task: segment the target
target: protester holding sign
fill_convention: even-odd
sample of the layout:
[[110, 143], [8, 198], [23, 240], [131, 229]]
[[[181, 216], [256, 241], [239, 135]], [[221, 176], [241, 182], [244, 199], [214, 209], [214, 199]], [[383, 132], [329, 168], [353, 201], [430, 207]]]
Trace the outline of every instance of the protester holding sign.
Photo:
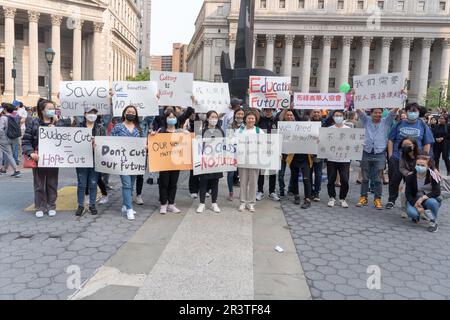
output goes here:
[[55, 104], [51, 101], [43, 99], [39, 99], [37, 106], [38, 117], [27, 123], [25, 133], [22, 139], [22, 148], [24, 155], [35, 162], [33, 170], [34, 195], [35, 201], [36, 218], [42, 218], [47, 211], [50, 217], [56, 216], [56, 204], [58, 185], [58, 180], [59, 168], [40, 168], [36, 166], [39, 159], [38, 151], [39, 143], [39, 127], [48, 127], [71, 126], [70, 120], [64, 121], [59, 119], [55, 111]]
[[[320, 196], [322, 181], [322, 176], [324, 164], [324, 159], [318, 159], [317, 155], [313, 155], [313, 160], [312, 167], [310, 171], [310, 178], [312, 190], [313, 198], [313, 202], [320, 202]], [[310, 117], [310, 121], [315, 122], [320, 122], [322, 127], [324, 126], [324, 122], [322, 118], [322, 114], [321, 110], [312, 110]]]
[[[136, 107], [132, 106], [128, 106], [123, 110], [122, 117], [122, 123], [117, 124], [113, 129], [111, 133], [112, 136], [131, 137], [139, 138], [143, 136], [143, 132], [139, 122], [138, 113]], [[133, 210], [132, 197], [133, 191], [133, 187], [137, 176], [125, 175], [121, 175], [123, 204], [122, 209], [122, 213], [126, 213], [128, 220], [134, 220], [136, 212]]]
[[[226, 131], [226, 136], [230, 136], [234, 135], [237, 130], [242, 126], [244, 119], [245, 114], [244, 110], [241, 109], [239, 104], [239, 107], [234, 110], [232, 120], [226, 128], [225, 133]], [[238, 171], [234, 171], [236, 172], [228, 172], [227, 175], [227, 184], [229, 192], [229, 196], [227, 200], [232, 201], [234, 200], [234, 194], [233, 190], [235, 180], [238, 181]], [[224, 118], [224, 122], [225, 124], [225, 120]]]

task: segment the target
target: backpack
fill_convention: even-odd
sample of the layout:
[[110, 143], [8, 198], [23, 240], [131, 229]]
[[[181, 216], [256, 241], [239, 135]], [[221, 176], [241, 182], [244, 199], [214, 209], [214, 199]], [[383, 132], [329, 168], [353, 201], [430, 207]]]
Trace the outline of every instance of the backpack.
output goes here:
[[7, 116], [8, 120], [6, 132], [6, 136], [10, 139], [13, 140], [18, 138], [21, 137], [21, 129], [19, 123], [19, 121], [15, 118], [11, 116]]

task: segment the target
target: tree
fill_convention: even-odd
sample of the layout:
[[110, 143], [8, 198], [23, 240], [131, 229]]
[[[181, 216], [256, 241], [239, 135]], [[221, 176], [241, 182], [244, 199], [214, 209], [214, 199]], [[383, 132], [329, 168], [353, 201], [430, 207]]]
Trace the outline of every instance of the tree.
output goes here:
[[150, 71], [147, 67], [145, 70], [141, 71], [135, 76], [130, 76], [125, 79], [128, 81], [149, 81], [150, 79]]
[[448, 109], [450, 106], [450, 85], [446, 88], [447, 90], [447, 94], [442, 90], [440, 82], [429, 88], [426, 95], [427, 107], [429, 109], [437, 110], [440, 104], [441, 109]]

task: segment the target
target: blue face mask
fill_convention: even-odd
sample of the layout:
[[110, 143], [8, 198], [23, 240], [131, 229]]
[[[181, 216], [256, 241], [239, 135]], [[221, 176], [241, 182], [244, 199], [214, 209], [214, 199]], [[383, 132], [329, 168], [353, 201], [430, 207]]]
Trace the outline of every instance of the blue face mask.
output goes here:
[[408, 120], [412, 121], [416, 121], [419, 117], [419, 112], [408, 112], [407, 114]]
[[55, 115], [55, 110], [53, 109], [49, 110], [47, 110], [46, 113], [46, 117], [51, 118], [53, 118]]
[[168, 118], [167, 121], [167, 125], [171, 126], [175, 126], [177, 123], [177, 118]]
[[428, 168], [422, 166], [416, 165], [416, 167], [415, 168], [417, 173], [421, 174], [425, 174], [427, 172]]

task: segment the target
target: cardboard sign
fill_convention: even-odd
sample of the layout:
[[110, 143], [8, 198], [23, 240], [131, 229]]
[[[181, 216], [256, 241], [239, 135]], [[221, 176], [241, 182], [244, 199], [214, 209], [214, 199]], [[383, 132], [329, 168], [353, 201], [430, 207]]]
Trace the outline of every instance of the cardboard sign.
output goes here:
[[161, 133], [149, 137], [148, 141], [149, 159], [149, 166], [151, 172], [192, 170], [192, 144], [193, 134], [189, 133]]
[[319, 131], [321, 127], [321, 122], [305, 122], [290, 121], [286, 122], [278, 122], [278, 132], [282, 137], [282, 154], [311, 154], [316, 155], [318, 151]]
[[235, 139], [219, 138], [200, 138], [198, 139], [193, 139], [193, 167], [194, 175], [198, 175], [212, 173], [228, 172], [237, 170], [237, 163], [236, 154], [237, 148]]
[[194, 81], [193, 88], [193, 94], [197, 103], [194, 106], [196, 113], [206, 113], [209, 111], [213, 110], [220, 114], [225, 113], [229, 111], [230, 100], [230, 96], [228, 84], [224, 83], [214, 83], [206, 82]]
[[312, 110], [310, 109], [331, 110], [343, 110], [345, 106], [345, 95], [341, 93], [336, 93], [332, 94], [326, 93], [294, 93], [294, 109], [305, 109]]
[[110, 115], [111, 111], [110, 104], [109, 85], [109, 81], [64, 81], [60, 83], [60, 103], [62, 116], [83, 116], [85, 111], [85, 107], [90, 106], [95, 106], [99, 115]]
[[39, 156], [38, 167], [55, 168], [93, 168], [93, 151], [92, 144], [93, 138], [91, 129], [83, 128], [49, 127], [45, 127], [41, 126], [39, 129]]
[[121, 117], [123, 111], [127, 106], [132, 105], [136, 107], [138, 112], [138, 116], [143, 117], [159, 115], [159, 109], [157, 95], [157, 83], [153, 81], [144, 81], [140, 82], [128, 81], [123, 81], [119, 82], [113, 82], [113, 95], [112, 99], [113, 113], [114, 117]]
[[95, 144], [95, 168], [97, 172], [119, 175], [144, 175], [146, 172], [147, 150], [147, 138], [122, 137], [108, 136], [106, 137], [96, 137]]
[[158, 85], [158, 88], [160, 96], [159, 104], [163, 106], [174, 106], [187, 107], [192, 106], [193, 84], [193, 74], [191, 73], [161, 72], [163, 71], [151, 71], [151, 81], [156, 81]]
[[279, 134], [238, 134], [235, 135], [237, 147], [237, 160], [239, 168], [247, 168], [267, 170], [280, 170], [281, 166], [281, 138]]
[[404, 99], [401, 92], [404, 86], [405, 78], [401, 73], [391, 73], [389, 74], [376, 74], [365, 76], [355, 76], [353, 82], [355, 91], [354, 102], [355, 109], [389, 108], [397, 108], [401, 107]]
[[319, 138], [319, 147], [318, 158], [323, 159], [327, 159], [331, 161], [348, 161], [353, 160], [358, 161], [362, 160], [363, 148], [365, 140], [365, 129], [333, 128], [321, 128]]
[[250, 78], [250, 85], [249, 89], [250, 93], [250, 108], [255, 108], [259, 109], [268, 108], [272, 108], [276, 109], [281, 108], [290, 108], [290, 99], [291, 77], [274, 77], [252, 76]]

